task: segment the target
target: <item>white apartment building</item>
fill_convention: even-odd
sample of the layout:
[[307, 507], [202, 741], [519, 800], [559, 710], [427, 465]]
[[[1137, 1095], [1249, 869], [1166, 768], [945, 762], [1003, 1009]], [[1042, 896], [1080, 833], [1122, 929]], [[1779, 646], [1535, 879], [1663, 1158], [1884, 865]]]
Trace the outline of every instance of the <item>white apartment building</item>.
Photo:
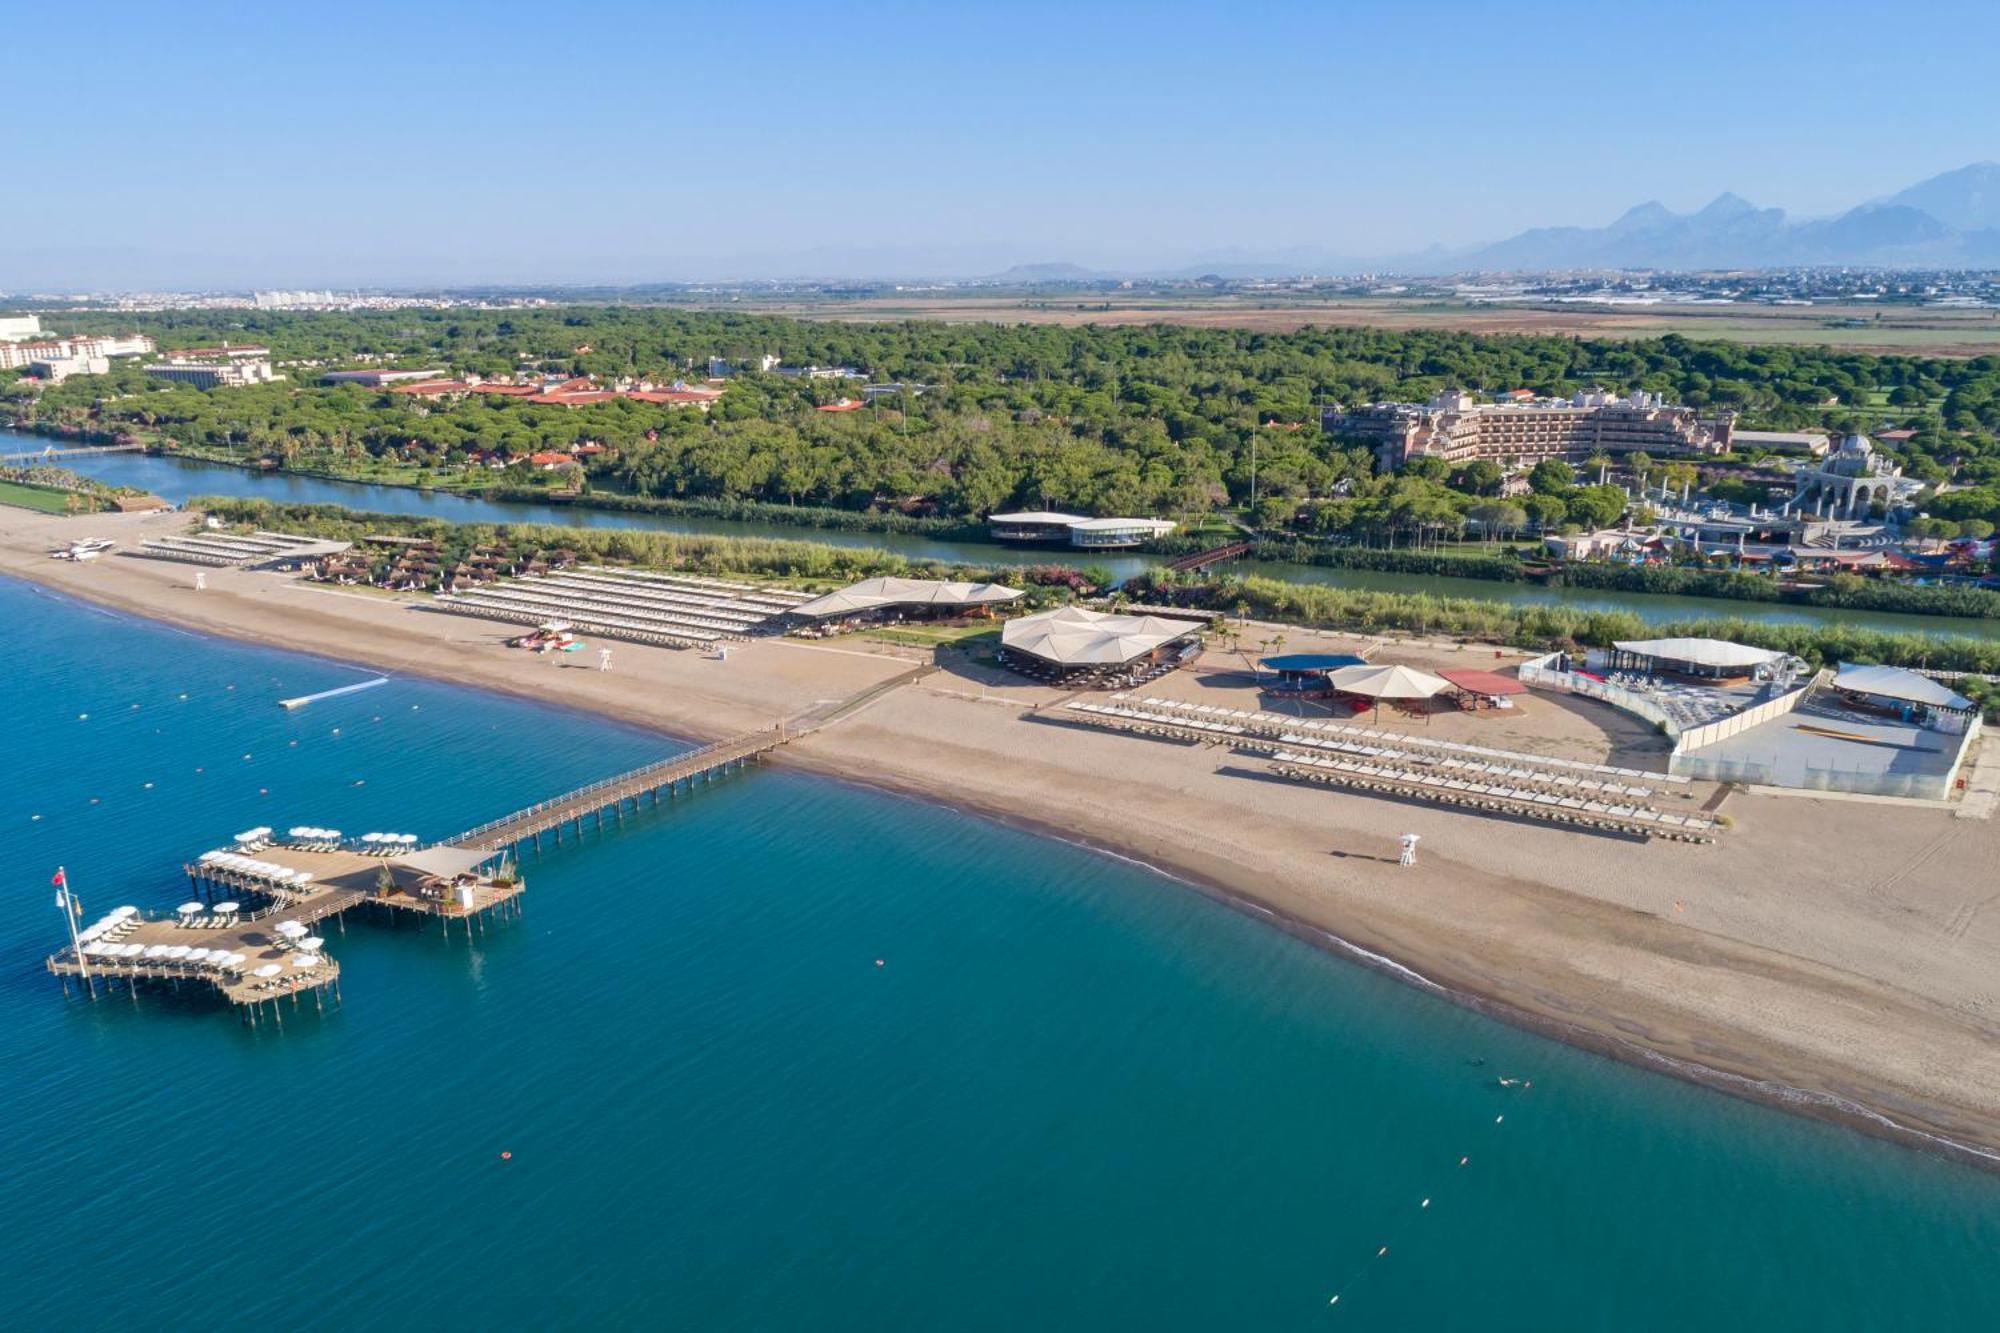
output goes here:
[[42, 332], [38, 316], [32, 315], [0, 315], [0, 342], [19, 341], [39, 338]]

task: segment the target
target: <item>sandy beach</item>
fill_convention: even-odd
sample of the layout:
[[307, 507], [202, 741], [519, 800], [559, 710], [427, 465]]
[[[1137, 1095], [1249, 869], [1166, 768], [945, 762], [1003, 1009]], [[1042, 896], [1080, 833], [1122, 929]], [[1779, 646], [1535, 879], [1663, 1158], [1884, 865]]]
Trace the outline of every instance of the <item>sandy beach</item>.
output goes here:
[[[958, 662], [884, 694], [778, 752], [777, 761], [1023, 822], [1148, 862], [1328, 946], [1364, 950], [1495, 1013], [1572, 1041], [1896, 1138], [2000, 1166], [2000, 892], [1992, 875], [2000, 825], [1940, 810], [1867, 802], [1729, 794], [1720, 807], [1735, 825], [1712, 846], [1632, 842], [1275, 782], [1248, 756], [1078, 728], [1039, 714], [1061, 694]], [[197, 593], [191, 566], [113, 555], [82, 565], [48, 559], [50, 545], [84, 536], [116, 537], [121, 548], [186, 525], [184, 514], [60, 519], [0, 508], [0, 571], [100, 604], [198, 630], [588, 709], [696, 740], [772, 726], [890, 681], [930, 654], [862, 640], [757, 640], [726, 659], [617, 642], [611, 672], [505, 649], [518, 627], [426, 612], [413, 600], [236, 570], [210, 570]], [[1478, 719], [1492, 744], [1557, 753], [1621, 752], [1634, 766], [1661, 766], [1662, 743], [1606, 707], [1533, 695], [1517, 718]], [[1158, 693], [1250, 698], [1228, 655], [1212, 653], [1201, 668], [1162, 681]], [[1376, 659], [1494, 665], [1492, 649], [1387, 645]], [[1421, 865], [1393, 866], [1397, 834], [1422, 835]], [[1290, 647], [1353, 646], [1358, 640], [1286, 630]]]

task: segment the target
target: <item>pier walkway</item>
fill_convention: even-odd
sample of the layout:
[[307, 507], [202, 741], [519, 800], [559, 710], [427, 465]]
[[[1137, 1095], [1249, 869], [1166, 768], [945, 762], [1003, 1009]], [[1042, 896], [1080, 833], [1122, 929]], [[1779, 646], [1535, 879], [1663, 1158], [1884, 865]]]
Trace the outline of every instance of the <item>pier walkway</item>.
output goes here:
[[593, 784], [523, 809], [446, 840], [441, 845], [495, 855], [529, 841], [539, 848], [542, 835], [552, 833], [559, 846], [564, 828], [574, 824], [580, 835], [584, 820], [593, 818], [601, 830], [607, 813], [621, 823], [628, 801], [635, 812], [645, 800], [657, 805], [663, 793], [671, 799], [683, 787], [710, 780], [755, 760], [790, 739], [782, 726], [718, 742]]

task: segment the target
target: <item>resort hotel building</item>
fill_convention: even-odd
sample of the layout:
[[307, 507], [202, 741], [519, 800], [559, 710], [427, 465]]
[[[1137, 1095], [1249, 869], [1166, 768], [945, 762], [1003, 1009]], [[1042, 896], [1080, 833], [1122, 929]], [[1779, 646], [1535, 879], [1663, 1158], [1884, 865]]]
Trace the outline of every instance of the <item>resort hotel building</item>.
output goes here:
[[1907, 505], [1925, 488], [1925, 482], [1903, 476], [1900, 466], [1875, 453], [1872, 442], [1861, 434], [1848, 435], [1838, 448], [1813, 465], [1801, 466], [1794, 474], [1795, 495], [1784, 505], [1787, 512], [1830, 519], [1864, 520], [1876, 516], [1886, 516]]
[[145, 374], [206, 389], [272, 382], [280, 377], [273, 371], [268, 348], [254, 345], [225, 346], [217, 348], [188, 349], [170, 352], [164, 360], [144, 367]]
[[1374, 403], [1351, 409], [1333, 404], [1322, 413], [1322, 428], [1329, 434], [1366, 442], [1375, 450], [1380, 468], [1393, 471], [1418, 456], [1436, 456], [1453, 465], [1485, 458], [1506, 465], [1526, 465], [1552, 458], [1576, 462], [1599, 450], [1611, 455], [1645, 452], [1663, 455], [1726, 452], [1731, 444], [1733, 417], [1727, 413], [1704, 417], [1692, 408], [1665, 404], [1657, 395], [1639, 392], [1620, 397], [1600, 391], [1581, 391], [1566, 399], [1509, 396], [1485, 402], [1460, 391], [1444, 391], [1425, 403]]
[[1168, 535], [1177, 525], [1170, 520], [1117, 517], [1096, 518], [1049, 511], [1033, 511], [989, 515], [989, 534], [997, 541], [1026, 545], [1064, 545], [1080, 549], [1114, 549], [1135, 547]]

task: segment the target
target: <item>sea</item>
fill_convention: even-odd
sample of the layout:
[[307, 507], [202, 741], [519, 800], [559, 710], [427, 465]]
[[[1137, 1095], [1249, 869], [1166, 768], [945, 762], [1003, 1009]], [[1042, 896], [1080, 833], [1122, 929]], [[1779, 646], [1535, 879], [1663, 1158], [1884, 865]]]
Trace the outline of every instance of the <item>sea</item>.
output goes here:
[[2000, 1326], [2000, 1177], [1559, 1045], [1278, 930], [1143, 866], [954, 810], [775, 767], [751, 770], [608, 831], [526, 859], [526, 912], [478, 937], [361, 921], [323, 931], [342, 966], [340, 1004], [250, 1026], [193, 990], [69, 994], [43, 963], [65, 934], [49, 879], [61, 865], [91, 917], [123, 904], [168, 911], [187, 896], [179, 866], [249, 824], [444, 834], [674, 750], [680, 741], [564, 709], [560, 667], [540, 704], [412, 678], [287, 712], [276, 701], [372, 677], [359, 666], [201, 637], [0, 580], [0, 614], [12, 634], [0, 802], [0, 1326], [249, 1328], [1218, 1329], [1991, 1330]]

